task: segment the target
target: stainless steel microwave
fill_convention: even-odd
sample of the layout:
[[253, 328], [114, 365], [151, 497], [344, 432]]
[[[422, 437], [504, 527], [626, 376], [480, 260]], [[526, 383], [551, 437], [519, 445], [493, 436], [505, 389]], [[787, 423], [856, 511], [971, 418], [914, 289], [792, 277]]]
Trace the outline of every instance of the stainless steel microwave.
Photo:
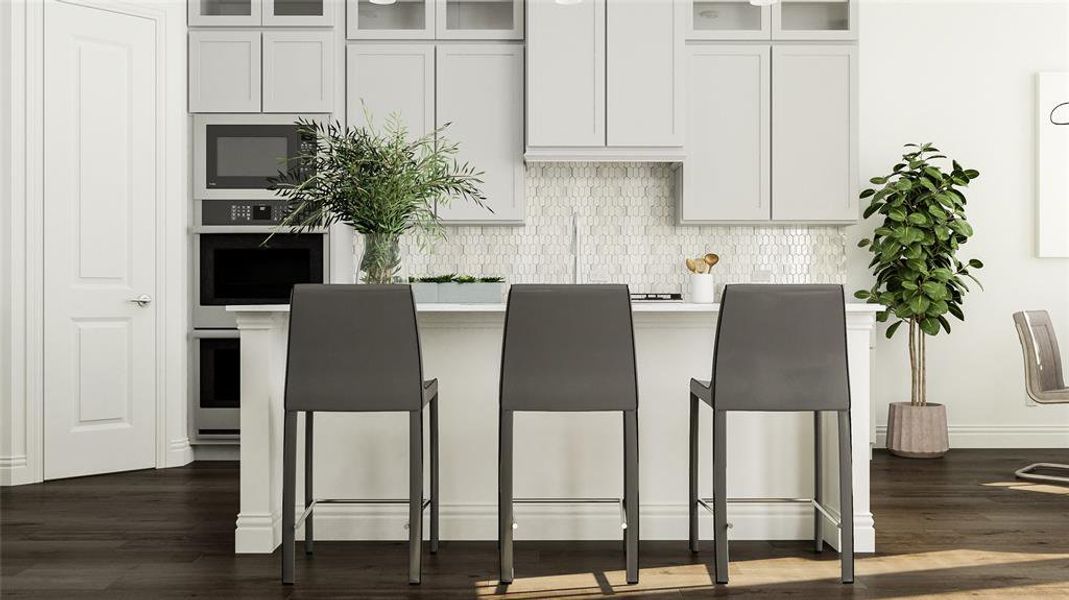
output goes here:
[[258, 199], [275, 197], [274, 192], [268, 189], [270, 178], [296, 167], [296, 157], [308, 152], [310, 142], [299, 137], [295, 121], [300, 117], [311, 119], [325, 119], [326, 115], [270, 114], [250, 114], [246, 115], [194, 115], [194, 175], [195, 197], [199, 199]]

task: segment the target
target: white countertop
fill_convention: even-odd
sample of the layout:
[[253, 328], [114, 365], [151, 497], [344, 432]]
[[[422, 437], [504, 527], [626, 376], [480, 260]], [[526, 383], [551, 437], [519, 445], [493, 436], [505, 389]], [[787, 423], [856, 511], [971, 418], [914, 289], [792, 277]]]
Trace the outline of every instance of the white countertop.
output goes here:
[[[717, 313], [721, 304], [703, 304], [672, 302], [632, 302], [632, 310], [636, 313]], [[416, 306], [417, 313], [504, 313], [507, 307], [504, 303], [459, 304], [445, 303], [423, 303]], [[226, 312], [267, 313], [285, 313], [290, 311], [289, 305], [279, 304], [270, 305], [226, 305]], [[875, 304], [848, 302], [845, 307], [846, 313], [874, 313], [882, 310], [883, 306]]]

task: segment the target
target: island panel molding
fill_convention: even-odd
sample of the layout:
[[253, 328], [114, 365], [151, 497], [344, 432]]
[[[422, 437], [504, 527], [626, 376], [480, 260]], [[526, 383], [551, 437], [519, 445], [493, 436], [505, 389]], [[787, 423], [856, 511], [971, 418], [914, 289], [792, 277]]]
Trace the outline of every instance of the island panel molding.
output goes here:
[[[499, 363], [505, 305], [418, 305], [425, 376], [440, 379], [442, 540], [492, 540], [496, 533], [498, 373], [485, 365]], [[643, 539], [685, 540], [687, 536], [687, 464], [688, 398], [688, 379], [709, 374], [718, 305], [635, 304], [635, 339], [638, 367]], [[235, 553], [271, 553], [279, 542], [281, 509], [281, 429], [288, 306], [228, 306], [236, 314], [242, 342], [241, 498], [236, 531]], [[599, 497], [619, 495], [623, 470], [603, 468], [622, 453], [618, 416], [601, 413], [530, 413], [516, 417], [516, 496]], [[316, 417], [318, 497], [403, 497], [407, 483], [407, 422], [403, 414], [321, 414]], [[729, 484], [737, 497], [806, 497], [812, 493], [812, 417], [807, 413], [734, 413], [728, 442]], [[875, 551], [875, 528], [870, 508], [869, 461], [873, 427], [871, 405], [871, 358], [877, 305], [849, 303], [846, 307], [852, 414], [856, 551]], [[518, 508], [516, 539], [616, 539], [620, 533], [616, 507], [563, 506]], [[343, 540], [402, 540], [405, 517], [388, 506], [326, 508], [317, 519], [316, 538]], [[809, 539], [813, 530], [813, 509], [794, 510], [772, 502], [732, 506], [733, 539]], [[826, 419], [823, 441], [824, 469], [836, 470], [835, 425]], [[703, 411], [701, 452], [711, 455], [711, 411]], [[837, 529], [826, 521], [823, 534], [832, 546], [838, 546]], [[711, 494], [711, 473], [703, 472], [699, 488], [704, 498]], [[825, 480], [824, 498], [836, 498], [835, 480]], [[703, 538], [710, 539], [711, 525], [703, 520]]]

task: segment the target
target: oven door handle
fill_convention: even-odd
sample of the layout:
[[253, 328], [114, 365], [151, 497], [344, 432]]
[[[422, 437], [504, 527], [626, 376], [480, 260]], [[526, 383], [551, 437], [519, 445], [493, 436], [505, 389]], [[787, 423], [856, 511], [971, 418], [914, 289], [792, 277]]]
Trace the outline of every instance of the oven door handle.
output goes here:
[[146, 294], [142, 294], [136, 298], [131, 299], [130, 302], [136, 304], [140, 307], [144, 307], [153, 301], [152, 297]]

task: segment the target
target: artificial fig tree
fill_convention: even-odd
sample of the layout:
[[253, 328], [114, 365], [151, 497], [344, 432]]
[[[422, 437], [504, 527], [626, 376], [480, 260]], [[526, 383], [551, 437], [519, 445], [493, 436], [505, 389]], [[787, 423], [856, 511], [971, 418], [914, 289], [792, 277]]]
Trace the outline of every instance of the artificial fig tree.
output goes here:
[[855, 297], [884, 305], [886, 309], [876, 314], [879, 322], [893, 321], [885, 333], [890, 339], [904, 323], [908, 329], [910, 362], [912, 376], [911, 404], [922, 407], [926, 402], [925, 338], [952, 330], [947, 315], [964, 321], [963, 300], [969, 289], [965, 279], [981, 284], [970, 271], [982, 268], [982, 261], [975, 259], [961, 260], [958, 256], [959, 249], [974, 234], [965, 214], [967, 200], [961, 190], [980, 175], [978, 171], [965, 168], [953, 160], [949, 172], [932, 161], [949, 160], [929, 143], [907, 145], [901, 161], [893, 166], [891, 174], [870, 179], [877, 188], [863, 190], [860, 199], [871, 199], [863, 218], [879, 215], [883, 222], [875, 229], [871, 239], [862, 239], [857, 246], [869, 248], [873, 256], [869, 265], [876, 279], [872, 289], [856, 291]]

